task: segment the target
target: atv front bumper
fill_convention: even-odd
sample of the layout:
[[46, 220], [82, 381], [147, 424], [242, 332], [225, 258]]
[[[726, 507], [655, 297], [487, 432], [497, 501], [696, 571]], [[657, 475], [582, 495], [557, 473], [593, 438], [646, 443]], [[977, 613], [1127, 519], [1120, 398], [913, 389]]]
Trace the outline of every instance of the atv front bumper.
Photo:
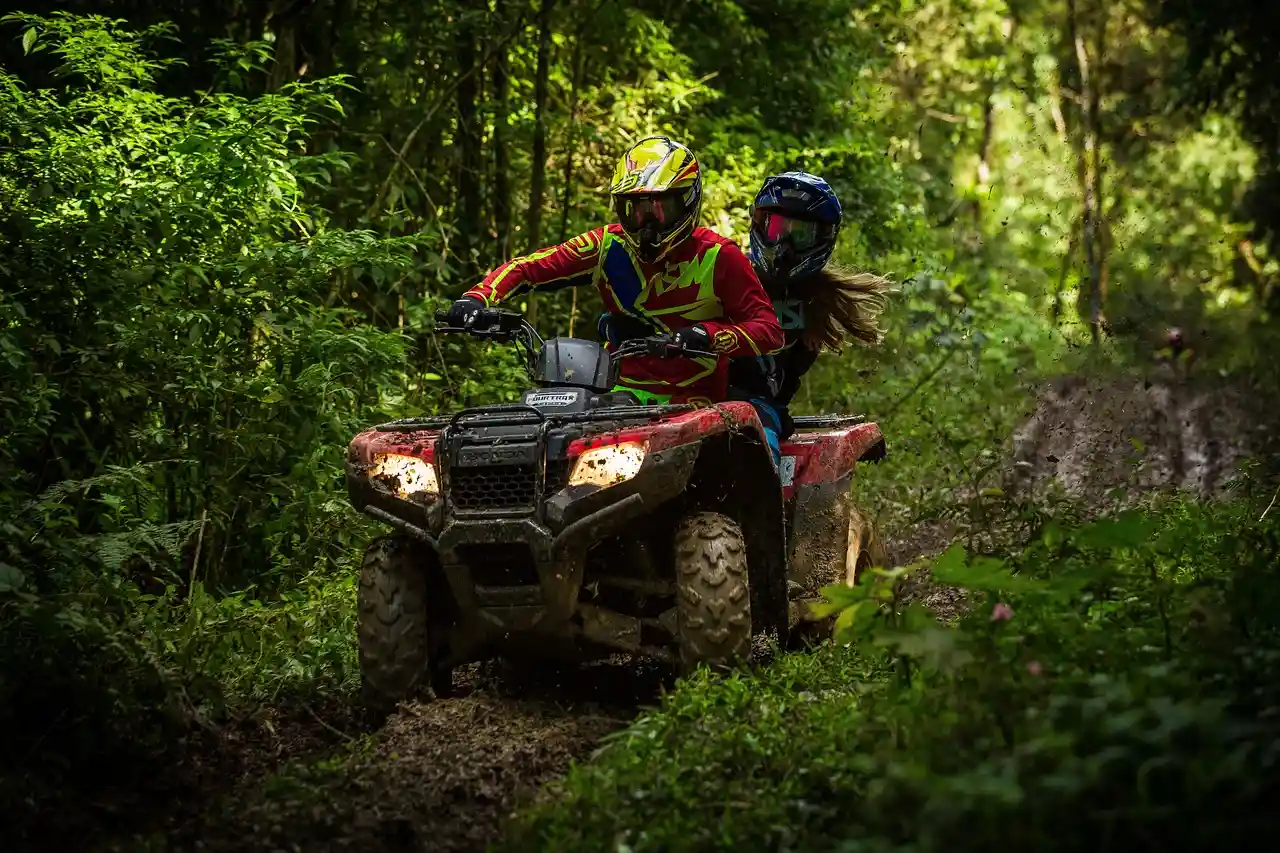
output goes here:
[[[548, 494], [537, 506], [517, 512], [486, 511], [482, 514], [467, 513], [450, 504], [448, 488], [432, 502], [409, 501], [395, 495], [367, 476], [366, 466], [348, 463], [347, 482], [353, 506], [429, 545], [437, 555], [457, 608], [450, 655], [454, 664], [481, 657], [485, 649], [514, 642], [532, 633], [546, 638], [579, 639], [625, 648], [616, 638], [629, 632], [617, 620], [631, 618], [578, 606], [589, 549], [601, 541], [624, 532], [629, 524], [684, 492], [699, 454], [697, 443], [650, 453], [633, 478], [609, 487], [567, 486]], [[525, 556], [525, 565], [509, 572], [494, 572], [495, 563], [511, 554], [512, 548]]]

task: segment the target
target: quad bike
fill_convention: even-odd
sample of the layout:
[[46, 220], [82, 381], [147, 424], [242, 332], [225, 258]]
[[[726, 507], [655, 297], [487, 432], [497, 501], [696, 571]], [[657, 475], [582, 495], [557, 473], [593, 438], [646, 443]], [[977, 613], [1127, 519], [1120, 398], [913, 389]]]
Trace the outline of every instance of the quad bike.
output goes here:
[[587, 659], [625, 652], [647, 655], [690, 668], [702, 663], [723, 667], [749, 655], [753, 635], [770, 632], [790, 642], [821, 624], [808, 611], [823, 585], [853, 581], [857, 571], [878, 560], [870, 524], [848, 501], [855, 462], [884, 458], [885, 442], [877, 425], [859, 416], [796, 417], [796, 434], [782, 446], [782, 465], [775, 470], [757, 414], [746, 401], [710, 405], [641, 405], [631, 393], [615, 391], [620, 360], [635, 355], [714, 358], [714, 354], [682, 350], [666, 335], [627, 341], [611, 353], [593, 340], [542, 337], [518, 315], [490, 309], [470, 329], [449, 328], [445, 313], [437, 313], [438, 330], [519, 344], [536, 388], [523, 393], [521, 403], [468, 408], [450, 415], [399, 420], [362, 432], [351, 441], [345, 472], [354, 507], [396, 528], [397, 534], [376, 540], [365, 552], [358, 595], [359, 654], [366, 701], [387, 709], [428, 681], [437, 695], [448, 695], [455, 666], [497, 655]]

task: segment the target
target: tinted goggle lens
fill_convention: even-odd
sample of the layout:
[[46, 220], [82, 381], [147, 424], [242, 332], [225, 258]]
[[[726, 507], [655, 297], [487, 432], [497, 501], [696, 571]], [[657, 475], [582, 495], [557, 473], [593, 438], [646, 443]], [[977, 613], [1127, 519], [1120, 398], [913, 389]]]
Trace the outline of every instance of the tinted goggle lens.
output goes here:
[[680, 219], [684, 211], [684, 204], [679, 195], [674, 194], [644, 196], [620, 196], [616, 203], [617, 211], [621, 224], [629, 230], [638, 230], [651, 221], [663, 228], [672, 225]]
[[777, 212], [765, 210], [756, 210], [753, 215], [753, 227], [765, 245], [775, 246], [786, 238], [796, 250], [803, 251], [813, 247], [825, 233], [830, 232], [830, 227], [818, 222], [793, 218]]

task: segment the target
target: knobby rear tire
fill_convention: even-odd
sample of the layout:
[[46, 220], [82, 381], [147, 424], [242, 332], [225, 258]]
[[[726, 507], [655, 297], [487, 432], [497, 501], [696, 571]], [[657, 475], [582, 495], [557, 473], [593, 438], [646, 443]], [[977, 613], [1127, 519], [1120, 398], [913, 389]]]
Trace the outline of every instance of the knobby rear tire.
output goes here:
[[752, 637], [751, 602], [746, 545], [739, 525], [728, 516], [712, 512], [701, 512], [683, 518], [675, 533], [675, 564], [678, 593], [677, 597], [680, 659], [682, 671], [689, 672], [702, 663], [719, 670], [749, 658]]

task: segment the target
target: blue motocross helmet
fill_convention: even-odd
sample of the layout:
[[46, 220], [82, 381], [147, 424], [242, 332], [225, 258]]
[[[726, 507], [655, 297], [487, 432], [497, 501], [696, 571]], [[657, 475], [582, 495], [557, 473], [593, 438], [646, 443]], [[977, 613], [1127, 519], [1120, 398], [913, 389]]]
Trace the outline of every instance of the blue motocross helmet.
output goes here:
[[798, 170], [768, 177], [753, 202], [748, 256], [761, 277], [776, 281], [798, 278], [818, 271], [824, 267], [832, 255], [842, 219], [842, 208], [835, 193], [827, 182], [815, 175]]

